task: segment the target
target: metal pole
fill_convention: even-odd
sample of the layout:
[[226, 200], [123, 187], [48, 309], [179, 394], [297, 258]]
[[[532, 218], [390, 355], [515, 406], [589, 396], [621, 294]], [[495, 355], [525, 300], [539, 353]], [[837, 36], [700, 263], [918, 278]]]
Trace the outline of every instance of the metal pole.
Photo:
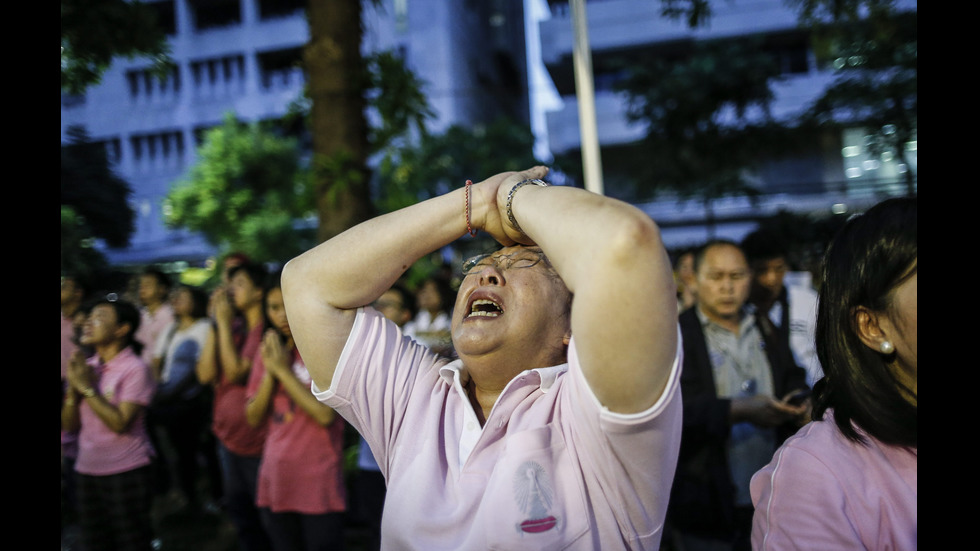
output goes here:
[[596, 193], [603, 194], [602, 168], [598, 141], [592, 68], [586, 17], [585, 0], [570, 0], [572, 15], [575, 44], [573, 50], [573, 61], [580, 122], [580, 132], [585, 184], [585, 188]]

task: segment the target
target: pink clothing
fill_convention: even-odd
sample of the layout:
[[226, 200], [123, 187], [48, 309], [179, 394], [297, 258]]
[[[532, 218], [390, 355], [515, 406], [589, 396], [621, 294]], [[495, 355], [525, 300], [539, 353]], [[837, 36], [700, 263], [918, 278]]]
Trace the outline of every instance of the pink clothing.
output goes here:
[[167, 329], [175, 319], [174, 313], [172, 307], [169, 303], [165, 303], [158, 307], [154, 313], [150, 313], [147, 308], [141, 308], [141, 319], [140, 324], [134, 337], [144, 345], [141, 356], [146, 364], [152, 366], [152, 361], [157, 340], [160, 334]]
[[[257, 429], [249, 425], [245, 416], [246, 394], [246, 382], [238, 383], [229, 381], [222, 372], [214, 391], [212, 431], [224, 446], [234, 453], [244, 456], [257, 457], [261, 455], [267, 431], [267, 422]], [[251, 358], [256, 356], [264, 331], [263, 324], [259, 324], [249, 331], [241, 348], [241, 357]]]
[[360, 309], [329, 389], [322, 392], [313, 384], [314, 395], [346, 418], [369, 442], [388, 484], [382, 530], [384, 549], [469, 550], [504, 549], [658, 549], [681, 436], [680, 351], [661, 399], [647, 411], [630, 415], [612, 414], [598, 403], [580, 369], [573, 337], [566, 365], [525, 371], [509, 382], [482, 429], [462, 385], [469, 379], [460, 362], [437, 357], [372, 308]]
[[[306, 514], [319, 514], [346, 511], [346, 491], [343, 473], [343, 451], [344, 421], [338, 416], [327, 428], [321, 425], [292, 400], [281, 384], [276, 384], [268, 430], [259, 471], [257, 506], [270, 508], [274, 512], [296, 512]], [[247, 394], [250, 399], [260, 386], [265, 370], [261, 354], [257, 354], [251, 370]], [[312, 381], [299, 353], [294, 353], [293, 373], [308, 386]]]
[[64, 382], [66, 378], [69, 361], [71, 356], [77, 348], [77, 345], [73, 342], [74, 330], [72, 319], [66, 317], [62, 313], [61, 320], [61, 378]]
[[867, 440], [867, 447], [847, 439], [839, 431], [829, 411], [824, 420], [810, 423], [789, 439], [777, 450], [772, 462], [754, 475], [751, 482], [751, 493], [755, 510], [752, 533], [753, 550], [848, 550], [859, 549], [882, 550], [913, 550], [917, 548], [917, 451], [886, 445], [859, 431]]
[[[100, 476], [116, 474], [133, 470], [150, 464], [155, 453], [148, 436], [145, 424], [145, 409], [134, 418], [125, 432], [119, 434], [111, 430], [92, 409], [87, 400], [83, 400], [80, 405], [81, 428], [79, 434], [79, 449], [75, 469], [82, 474]], [[94, 368], [98, 392], [117, 408], [123, 401], [144, 406], [149, 405], [155, 390], [155, 380], [150, 369], [128, 346], [102, 366], [97, 355], [87, 360]]]
[[[66, 390], [67, 386], [66, 380], [69, 361], [77, 346], [73, 341], [74, 331], [72, 320], [62, 314], [61, 319], [61, 374], [62, 388]], [[63, 456], [74, 459], [77, 455], [78, 444], [77, 446], [78, 431], [69, 431], [61, 430], [61, 452]]]

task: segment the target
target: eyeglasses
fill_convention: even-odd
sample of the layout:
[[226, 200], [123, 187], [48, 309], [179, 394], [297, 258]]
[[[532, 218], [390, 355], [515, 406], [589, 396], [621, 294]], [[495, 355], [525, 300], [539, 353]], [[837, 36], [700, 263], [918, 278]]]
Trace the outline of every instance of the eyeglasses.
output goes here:
[[475, 256], [468, 259], [462, 263], [462, 272], [465, 277], [477, 272], [486, 266], [493, 265], [499, 270], [529, 268], [536, 265], [546, 257], [542, 251], [530, 249], [524, 249], [508, 255], [499, 255], [495, 256], [489, 253]]

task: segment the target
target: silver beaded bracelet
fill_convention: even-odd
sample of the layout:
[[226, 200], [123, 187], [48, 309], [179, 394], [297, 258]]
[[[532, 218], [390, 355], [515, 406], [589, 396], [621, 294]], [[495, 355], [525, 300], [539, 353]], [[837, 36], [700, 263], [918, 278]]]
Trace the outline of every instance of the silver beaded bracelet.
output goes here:
[[516, 221], [512, 211], [512, 199], [518, 189], [523, 186], [529, 184], [533, 184], [542, 187], [547, 187], [549, 184], [539, 179], [526, 179], [513, 186], [508, 193], [506, 205], [506, 212], [511, 225], [517, 230], [523, 234], [524, 232]]

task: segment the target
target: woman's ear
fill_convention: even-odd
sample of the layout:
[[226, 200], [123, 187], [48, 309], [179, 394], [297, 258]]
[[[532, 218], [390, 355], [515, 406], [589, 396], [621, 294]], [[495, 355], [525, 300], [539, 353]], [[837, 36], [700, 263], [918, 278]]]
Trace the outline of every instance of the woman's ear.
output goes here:
[[567, 347], [570, 343], [571, 336], [571, 332], [569, 331], [564, 335], [563, 340], [563, 345]]
[[873, 350], [880, 353], [887, 353], [882, 347], [883, 343], [889, 343], [888, 338], [879, 323], [879, 314], [863, 306], [858, 306], [852, 311], [853, 323], [856, 332], [861, 341], [867, 346]]

